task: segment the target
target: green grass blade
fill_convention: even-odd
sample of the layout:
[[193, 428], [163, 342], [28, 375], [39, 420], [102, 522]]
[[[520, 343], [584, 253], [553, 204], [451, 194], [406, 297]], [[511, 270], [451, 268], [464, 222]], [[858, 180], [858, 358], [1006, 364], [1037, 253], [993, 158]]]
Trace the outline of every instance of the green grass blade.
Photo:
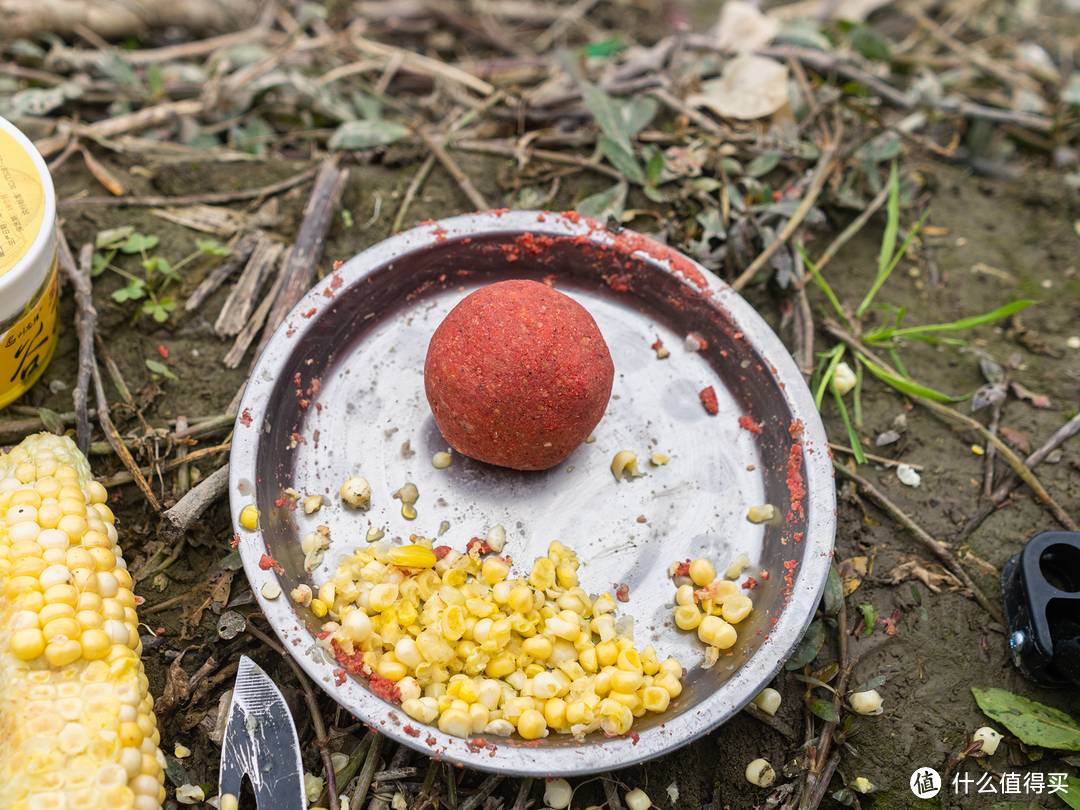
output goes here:
[[990, 323], [1009, 316], [1035, 303], [1034, 301], [1025, 299], [1011, 303], [986, 314], [966, 318], [949, 323], [910, 327], [894, 330], [886, 337], [900, 337], [922, 333], [957, 331]]
[[891, 359], [900, 376], [906, 379], [910, 380], [911, 376], [907, 370], [895, 346], [891, 346], [888, 350]]
[[849, 438], [850, 443], [856, 460], [859, 464], [866, 464], [867, 460], [861, 449], [861, 443], [859, 438], [851, 423], [847, 408], [841, 396], [834, 386], [830, 386], [838, 407]]
[[880, 249], [878, 273], [873, 284], [857, 310], [857, 316], [861, 317], [890, 273], [893, 265], [894, 252], [899, 228], [899, 185], [895, 161], [890, 168], [889, 189], [889, 197], [887, 205], [887, 222]]
[[863, 366], [857, 355], [855, 358], [856, 368], [856, 382], [853, 391], [854, 414], [855, 424], [859, 427], [863, 427], [863, 422], [861, 400], [861, 395], [863, 383]]
[[815, 406], [820, 410], [824, 392], [831, 382], [836, 367], [845, 353], [845, 345], [839, 344], [831, 350], [825, 357], [831, 357], [830, 363], [822, 375], [815, 396]]
[[801, 244], [795, 244], [810, 271], [815, 282], [828, 298], [838, 316], [846, 328], [850, 330], [851, 326], [835, 294], [814, 263], [810, 258]]
[[952, 397], [896, 375], [888, 371], [867, 359], [863, 358], [868, 370], [882, 381], [901, 392], [940, 402], [959, 402], [968, 399], [971, 395]]

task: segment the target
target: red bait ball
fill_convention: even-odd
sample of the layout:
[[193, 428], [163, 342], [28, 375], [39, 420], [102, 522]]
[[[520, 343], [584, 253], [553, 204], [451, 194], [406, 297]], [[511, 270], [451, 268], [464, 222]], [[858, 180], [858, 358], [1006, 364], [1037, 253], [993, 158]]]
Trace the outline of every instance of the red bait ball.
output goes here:
[[512, 280], [489, 285], [467, 296], [451, 311], [436, 330], [430, 342], [425, 365], [425, 391], [437, 425], [445, 440], [458, 452], [484, 462], [520, 470], [546, 470], [567, 458], [591, 433], [602, 417], [612, 390], [614, 368], [607, 345], [591, 315], [573, 299], [539, 282]]

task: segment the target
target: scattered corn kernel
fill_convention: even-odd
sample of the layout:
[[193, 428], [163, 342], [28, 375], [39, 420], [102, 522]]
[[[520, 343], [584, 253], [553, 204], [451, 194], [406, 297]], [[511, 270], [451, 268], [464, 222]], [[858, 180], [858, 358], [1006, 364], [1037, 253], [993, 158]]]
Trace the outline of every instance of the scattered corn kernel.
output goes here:
[[563, 810], [569, 806], [572, 798], [573, 791], [568, 781], [562, 778], [556, 778], [550, 780], [546, 783], [544, 795], [544, 802], [547, 807], [553, 808], [553, 810]]
[[745, 774], [747, 781], [759, 787], [766, 788], [772, 785], [776, 777], [776, 772], [766, 759], [759, 758], [750, 763], [747, 767]]
[[445, 469], [451, 466], [452, 460], [451, 454], [447, 452], [436, 452], [432, 458], [432, 465], [437, 469]]
[[637, 456], [633, 451], [625, 450], [617, 453], [614, 457], [611, 466], [611, 470], [617, 481], [621, 481], [625, 478], [631, 479], [645, 475], [638, 469], [637, 462]]
[[732, 562], [729, 566], [725, 574], [726, 578], [730, 580], [734, 580], [740, 576], [743, 571], [750, 565], [750, 557], [745, 553], [740, 553]]
[[640, 787], [625, 793], [624, 800], [628, 810], [647, 810], [653, 806], [653, 804], [646, 793]]
[[993, 755], [996, 751], [1003, 735], [989, 727], [981, 727], [973, 734], [973, 741], [982, 741], [982, 751], [989, 755]]
[[497, 524], [488, 530], [485, 538], [485, 542], [492, 551], [497, 554], [501, 553], [505, 545], [506, 539], [506, 532], [502, 524]]
[[757, 524], [772, 522], [777, 519], [777, 509], [771, 504], [766, 504], [761, 506], [755, 506], [750, 508], [747, 514], [747, 519], [751, 522]]
[[294, 602], [304, 607], [310, 606], [313, 598], [312, 588], [305, 584], [301, 584], [291, 591], [290, 595]]
[[670, 459], [667, 455], [660, 453], [653, 453], [650, 457], [650, 463], [655, 466], [661, 466], [669, 463]]
[[381, 528], [373, 527], [368, 530], [366, 537], [367, 543], [373, 543], [379, 541], [385, 536], [385, 532]]
[[984, 455], [985, 451], [983, 447], [977, 444], [972, 444], [971, 449], [972, 453], [979, 455]]
[[880, 694], [875, 690], [853, 693], [849, 698], [849, 703], [852, 709], [857, 713], [863, 715], [879, 715], [883, 713], [883, 700]]
[[690, 564], [688, 573], [694, 584], [703, 587], [711, 583], [716, 578], [716, 572], [712, 562], [704, 558], [699, 558]]
[[857, 777], [852, 784], [852, 788], [857, 791], [864, 794], [872, 792], [876, 787], [869, 780], [864, 777]]
[[249, 530], [255, 530], [258, 526], [259, 511], [254, 505], [246, 505], [242, 511], [240, 517], [240, 522], [242, 527]]
[[324, 500], [322, 495], [316, 494], [305, 498], [303, 507], [305, 514], [312, 514], [320, 509]]
[[752, 702], [763, 711], [771, 716], [775, 716], [776, 712], [781, 704], [781, 695], [777, 690], [770, 688], [766, 688], [755, 697]]
[[343, 500], [349, 505], [359, 509], [366, 509], [370, 507], [371, 491], [369, 483], [364, 477], [352, 477], [343, 484], [340, 489], [340, 494]]
[[269, 600], [277, 599], [281, 593], [281, 588], [277, 583], [270, 581], [263, 584], [261, 589], [261, 593], [263, 597]]
[[177, 741], [174, 748], [174, 754], [177, 759], [183, 759], [191, 755], [191, 750]]

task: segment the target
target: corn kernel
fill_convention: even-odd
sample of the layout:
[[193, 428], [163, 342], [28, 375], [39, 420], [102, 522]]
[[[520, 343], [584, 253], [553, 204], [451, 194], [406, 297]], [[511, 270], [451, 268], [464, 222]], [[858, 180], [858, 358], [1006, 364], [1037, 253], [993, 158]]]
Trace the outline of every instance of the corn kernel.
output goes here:
[[676, 625], [683, 630], [692, 630], [698, 627], [702, 621], [702, 615], [696, 606], [690, 605], [680, 605], [675, 609], [674, 614]]
[[689, 575], [692, 581], [701, 588], [713, 581], [716, 577], [716, 572], [712, 563], [708, 559], [700, 558], [691, 563], [689, 567]]
[[246, 505], [242, 511], [240, 517], [240, 522], [242, 527], [248, 530], [255, 530], [258, 526], [259, 513], [257, 508], [252, 505]]
[[547, 736], [547, 723], [542, 713], [535, 709], [528, 709], [522, 713], [518, 721], [517, 729], [519, 734], [523, 739], [532, 740]]

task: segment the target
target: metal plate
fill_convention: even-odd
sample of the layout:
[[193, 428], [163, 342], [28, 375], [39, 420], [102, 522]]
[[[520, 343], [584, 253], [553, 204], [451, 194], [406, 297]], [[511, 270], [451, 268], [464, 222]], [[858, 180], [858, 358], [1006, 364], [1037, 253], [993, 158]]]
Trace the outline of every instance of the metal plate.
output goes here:
[[[747, 303], [716, 277], [677, 252], [628, 230], [616, 235], [582, 216], [492, 211], [420, 226], [360, 253], [316, 286], [278, 329], [256, 365], [244, 397], [233, 443], [229, 488], [235, 525], [244, 506], [255, 502], [261, 514], [259, 531], [240, 531], [240, 553], [262, 608], [284, 643], [314, 680], [366, 724], [426, 753], [484, 770], [534, 776], [596, 773], [646, 760], [685, 744], [729, 719], [768, 684], [806, 630], [827, 576], [835, 529], [835, 491], [826, 438], [811, 396], [785, 347]], [[631, 739], [551, 734], [539, 744], [492, 737], [487, 749], [422, 726], [419, 739], [404, 732], [410, 718], [351, 677], [338, 684], [338, 665], [315, 646], [311, 632], [322, 622], [285, 596], [299, 583], [323, 584], [341, 557], [364, 545], [369, 525], [384, 528], [394, 543], [407, 543], [410, 533], [433, 538], [444, 520], [451, 526], [437, 542], [459, 549], [497, 523], [504, 525], [515, 574], [526, 573], [556, 539], [579, 552], [581, 586], [593, 594], [627, 583], [630, 599], [619, 611], [634, 618], [636, 647], [652, 644], [661, 658], [674, 654], [687, 670], [683, 693], [666, 713], [636, 719]], [[565, 463], [544, 472], [520, 472], [479, 463], [455, 453], [451, 468], [437, 471], [430, 462], [435, 452], [447, 450], [425, 400], [422, 372], [428, 341], [445, 314], [471, 290], [505, 278], [545, 279], [589, 309], [610, 347], [616, 370], [612, 399], [591, 443], [581, 445]], [[709, 670], [700, 668], [704, 649], [693, 632], [679, 631], [671, 619], [675, 588], [667, 573], [670, 562], [705, 556], [722, 572], [741, 551], [750, 554], [755, 610], [738, 628], [740, 641]], [[305, 575], [299, 539], [318, 525], [329, 526], [331, 543], [323, 568]], [[362, 474], [372, 485], [372, 508], [365, 514], [344, 507], [337, 493], [341, 483]], [[646, 477], [617, 483], [609, 469], [616, 451], [635, 450]], [[328, 496], [328, 503], [311, 517], [286, 507], [283, 488]], [[406, 522], [393, 495], [409, 480], [418, 486], [417, 519]], [[773, 503], [785, 518], [772, 526], [750, 524], [745, 517], [750, 506]], [[698, 395], [710, 385], [717, 395], [719, 414], [708, 415]], [[284, 596], [266, 601], [260, 591], [268, 580], [280, 584]], [[702, 337], [708, 348], [693, 353], [683, 346], [690, 331]], [[265, 552], [281, 563], [283, 574], [259, 566]], [[670, 464], [652, 467], [647, 460], [653, 451], [670, 456]], [[651, 346], [660, 338], [671, 355], [662, 361]], [[742, 415], [761, 425], [760, 435], [739, 425]], [[800, 474], [807, 494], [800, 496], [793, 472]]]

